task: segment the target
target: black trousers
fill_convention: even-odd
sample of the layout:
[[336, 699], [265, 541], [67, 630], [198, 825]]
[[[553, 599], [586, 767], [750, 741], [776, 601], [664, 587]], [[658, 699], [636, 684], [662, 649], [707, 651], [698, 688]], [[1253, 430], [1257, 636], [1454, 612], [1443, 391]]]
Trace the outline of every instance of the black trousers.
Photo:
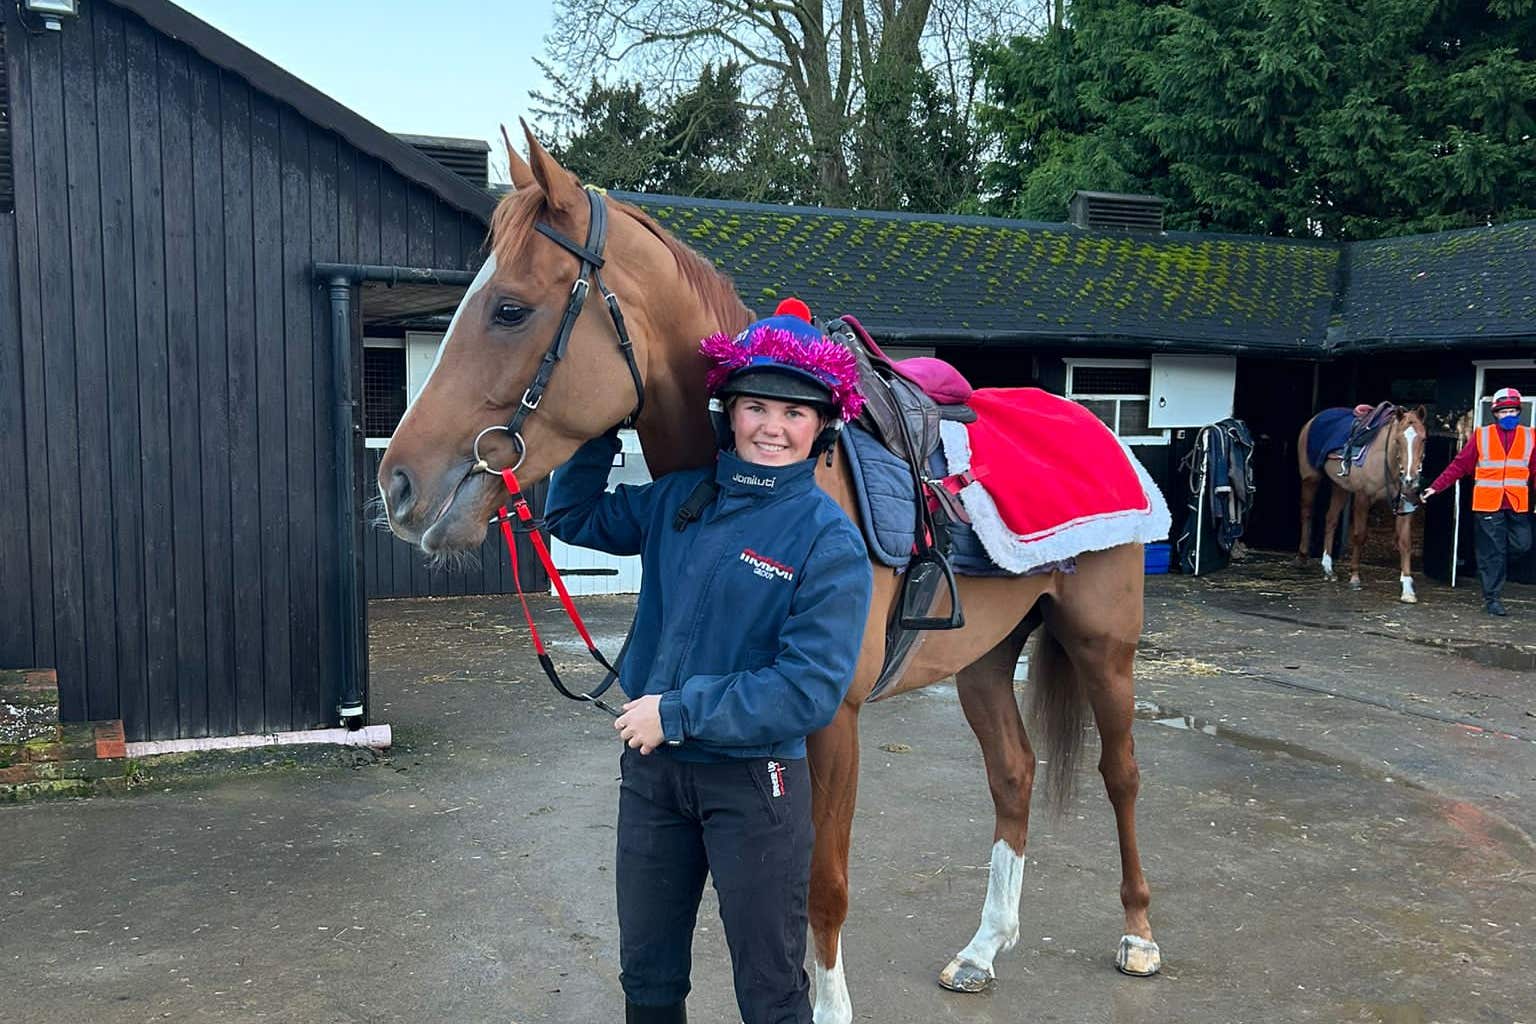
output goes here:
[[622, 755], [616, 873], [620, 934], [621, 984], [629, 1002], [649, 1007], [682, 1004], [690, 989], [692, 938], [706, 874], [712, 875], [731, 958], [738, 1006], [744, 1024], [812, 1024], [808, 979], [804, 970], [809, 875], [813, 840], [809, 770], [804, 760], [758, 759], [699, 765], [676, 760], [664, 749], [645, 756], [627, 747]]
[[1476, 530], [1475, 548], [1478, 573], [1485, 602], [1499, 598], [1505, 583], [1509, 561], [1520, 558], [1530, 550], [1532, 545], [1531, 514], [1506, 509], [1495, 512], [1475, 512]]

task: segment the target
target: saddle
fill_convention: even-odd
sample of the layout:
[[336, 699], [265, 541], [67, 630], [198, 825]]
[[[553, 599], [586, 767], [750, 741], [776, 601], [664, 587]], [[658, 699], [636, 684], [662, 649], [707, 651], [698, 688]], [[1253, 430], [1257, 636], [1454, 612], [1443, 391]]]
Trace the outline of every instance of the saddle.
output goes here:
[[1390, 400], [1373, 407], [1364, 404], [1356, 406], [1349, 433], [1341, 453], [1340, 477], [1349, 476], [1351, 466], [1359, 459], [1381, 429], [1391, 418], [1397, 407]]
[[853, 315], [845, 315], [827, 325], [828, 335], [848, 347], [858, 360], [860, 386], [867, 402], [858, 422], [894, 453], [921, 467], [940, 444], [938, 423], [945, 419], [973, 423], [976, 414], [964, 405], [973, 388], [953, 366], [931, 356], [892, 361], [883, 351]]
[[[941, 446], [939, 423], [945, 420], [973, 422], [976, 414], [964, 405], [972, 390], [958, 370], [938, 359], [890, 360], [854, 315], [845, 315], [825, 325], [828, 336], [848, 348], [857, 358], [861, 391], [867, 401], [857, 423], [905, 465], [914, 513], [912, 552], [903, 572], [896, 612], [887, 623], [886, 660], [871, 697], [880, 694], [897, 678], [914, 651], [920, 631], [957, 629], [965, 625], [957, 584], [948, 556], [950, 550], [949, 523], [966, 518], [958, 498], [927, 480], [928, 460]], [[944, 592], [949, 593], [950, 611], [946, 616], [932, 613]]]

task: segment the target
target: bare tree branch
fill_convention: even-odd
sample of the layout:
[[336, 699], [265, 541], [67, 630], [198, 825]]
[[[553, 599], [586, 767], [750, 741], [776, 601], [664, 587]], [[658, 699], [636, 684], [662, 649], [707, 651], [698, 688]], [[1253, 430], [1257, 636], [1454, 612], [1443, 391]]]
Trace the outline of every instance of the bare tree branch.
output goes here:
[[[556, 0], [556, 21], [545, 41], [548, 64], [541, 63], [558, 96], [577, 97], [569, 82], [633, 75], [646, 82], [649, 94], [676, 95], [691, 87], [705, 65], [732, 59], [744, 62], [742, 96], [763, 110], [775, 105], [767, 100], [787, 84], [812, 143], [824, 202], [842, 202], [848, 185], [850, 156], [867, 117], [872, 83], [888, 93], [920, 71], [929, 71], [956, 109], [967, 119], [975, 85], [969, 50], [973, 41], [1043, 28], [1059, 8], [1062, 0]], [[876, 134], [887, 139], [897, 130], [894, 124], [875, 127]], [[906, 111], [893, 109], [877, 116], [906, 117]], [[559, 99], [541, 96], [551, 106]]]

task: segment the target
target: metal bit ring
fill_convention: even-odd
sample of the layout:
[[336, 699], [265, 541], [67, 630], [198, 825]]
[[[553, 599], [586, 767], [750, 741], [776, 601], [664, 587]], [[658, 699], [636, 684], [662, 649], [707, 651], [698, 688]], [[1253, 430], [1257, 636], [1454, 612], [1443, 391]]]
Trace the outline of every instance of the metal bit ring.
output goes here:
[[503, 471], [493, 469], [479, 451], [480, 440], [487, 434], [496, 431], [503, 431], [508, 433], [518, 452], [517, 462], [509, 468], [514, 472], [520, 468], [526, 458], [527, 450], [525, 443], [519, 432], [511, 432], [506, 425], [495, 424], [482, 430], [475, 438], [473, 444], [473, 455], [475, 459], [474, 470], [497, 474]]

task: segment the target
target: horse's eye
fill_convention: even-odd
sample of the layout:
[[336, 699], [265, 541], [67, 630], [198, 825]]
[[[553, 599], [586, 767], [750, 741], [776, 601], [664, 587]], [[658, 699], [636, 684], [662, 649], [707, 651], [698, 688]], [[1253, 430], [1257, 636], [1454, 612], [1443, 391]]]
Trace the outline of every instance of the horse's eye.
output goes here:
[[529, 308], [520, 306], [511, 302], [501, 302], [497, 306], [493, 315], [494, 322], [501, 326], [514, 327], [521, 325], [533, 311]]

